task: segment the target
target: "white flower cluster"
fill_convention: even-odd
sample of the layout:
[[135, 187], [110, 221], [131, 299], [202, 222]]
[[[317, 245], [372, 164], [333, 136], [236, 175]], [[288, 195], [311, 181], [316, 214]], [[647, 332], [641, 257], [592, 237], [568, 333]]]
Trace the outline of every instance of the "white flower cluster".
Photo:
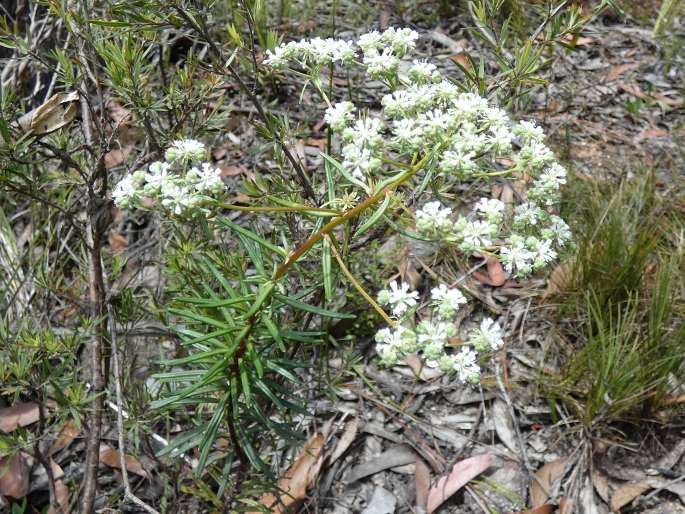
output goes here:
[[376, 113], [359, 110], [349, 101], [335, 103], [326, 110], [325, 121], [341, 142], [342, 167], [354, 185], [370, 191], [389, 174], [397, 173], [397, 163], [409, 167], [422, 163], [417, 176], [441, 177], [443, 190], [465, 180], [473, 181], [497, 177], [508, 177], [527, 184], [527, 189], [516, 196], [518, 204], [507, 208], [497, 199], [480, 199], [468, 215], [454, 216], [451, 207], [430, 201], [415, 213], [418, 233], [457, 246], [462, 252], [469, 253], [485, 249], [499, 255], [508, 272], [518, 277], [523, 277], [551, 262], [570, 240], [570, 230], [561, 218], [554, 214], [562, 185], [566, 182], [566, 171], [555, 159], [553, 152], [546, 146], [544, 131], [532, 121], [512, 122], [506, 112], [476, 94], [461, 91], [457, 85], [443, 78], [433, 64], [419, 60], [402, 67], [398, 64], [415, 48], [418, 34], [410, 29], [391, 28], [383, 32], [374, 31], [360, 36], [357, 41], [313, 40], [286, 44], [276, 49], [265, 62], [279, 69], [293, 62], [317, 72], [319, 63], [360, 64], [370, 78], [382, 80], [391, 90], [381, 100], [382, 112]]
[[449, 352], [451, 338], [457, 335], [457, 327], [451, 320], [467, 300], [460, 290], [441, 284], [431, 290], [430, 314], [415, 324], [419, 295], [417, 291], [411, 291], [409, 285], [392, 281], [388, 288], [379, 292], [378, 299], [381, 304], [389, 307], [393, 316], [397, 319], [397, 325], [393, 328], [384, 328], [378, 331], [375, 338], [382, 365], [394, 366], [407, 354], [419, 352], [426, 366], [439, 369], [445, 373], [454, 374], [464, 383], [476, 383], [480, 377], [480, 367], [478, 363], [478, 353], [498, 350], [503, 344], [503, 331], [499, 324], [490, 318], [485, 318], [477, 329], [470, 334], [468, 341], [455, 352]]
[[147, 171], [139, 170], [122, 178], [111, 193], [116, 206], [124, 209], [139, 207], [141, 199], [145, 197], [157, 200], [161, 206], [177, 215], [188, 215], [200, 209], [209, 196], [221, 193], [225, 187], [220, 175], [220, 170], [205, 161], [207, 152], [203, 143], [189, 139], [174, 141], [165, 153], [165, 161], [157, 161], [150, 164]]
[[355, 61], [356, 49], [352, 42], [342, 40], [315, 38], [310, 40], [295, 41], [276, 47], [273, 51], [267, 50], [264, 64], [276, 69], [283, 69], [292, 63], [296, 63], [303, 67], [318, 67], [322, 65], [337, 63], [345, 65], [350, 65]]

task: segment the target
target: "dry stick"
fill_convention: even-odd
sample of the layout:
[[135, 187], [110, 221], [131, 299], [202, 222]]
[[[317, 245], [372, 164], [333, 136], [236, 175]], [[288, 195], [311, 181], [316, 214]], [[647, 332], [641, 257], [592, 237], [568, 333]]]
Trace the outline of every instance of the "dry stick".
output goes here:
[[159, 514], [159, 512], [150, 506], [134, 494], [131, 489], [126, 466], [125, 439], [123, 417], [123, 404], [121, 378], [119, 363], [116, 331], [114, 325], [114, 316], [112, 310], [111, 304], [107, 303], [107, 312], [109, 327], [110, 340], [112, 351], [112, 360], [116, 394], [118, 442], [119, 448], [120, 465], [125, 494], [125, 498], [131, 501], [151, 514]]
[[[107, 173], [104, 167], [104, 152], [101, 153], [91, 174], [88, 185], [86, 244], [88, 255], [88, 272], [90, 317], [94, 324], [90, 345], [91, 389], [94, 395], [91, 405], [92, 409], [88, 419], [88, 430], [86, 440], [86, 457], [80, 506], [79, 510], [80, 514], [91, 514], [94, 509], [99, 463], [99, 453], [103, 408], [103, 394], [104, 390], [103, 367], [104, 333], [106, 329], [105, 311], [104, 280], [101, 254], [102, 240], [104, 230], [100, 218], [102, 213], [100, 199], [94, 188], [95, 181]], [[84, 134], [86, 145], [92, 149], [94, 142], [92, 130], [93, 120], [89, 102], [84, 94], [80, 99]], [[82, 37], [79, 53], [84, 67], [86, 62], [85, 49], [85, 41]], [[86, 79], [82, 78], [82, 88], [87, 92]]]
[[507, 406], [517, 438], [521, 459], [528, 475], [529, 484], [533, 479], [533, 475], [530, 463], [528, 459], [525, 447], [513, 406], [512, 402], [502, 380], [502, 369], [499, 360], [495, 359], [495, 374], [498, 387]]
[[[81, 514], [92, 514], [97, 486], [97, 478], [99, 463], [99, 451], [103, 404], [102, 394], [104, 387], [102, 368], [104, 311], [103, 306], [103, 294], [104, 290], [101, 254], [102, 235], [97, 218], [97, 203], [95, 193], [91, 186], [88, 193], [88, 224], [86, 230], [88, 257], [88, 270], [90, 317], [95, 322], [94, 331], [90, 344], [91, 385], [94, 396], [92, 403], [92, 410], [88, 418], [88, 431], [86, 441], [86, 459], [80, 508]], [[81, 104], [84, 132], [87, 145], [91, 146], [93, 141], [92, 136], [90, 111], [86, 100], [82, 96]]]

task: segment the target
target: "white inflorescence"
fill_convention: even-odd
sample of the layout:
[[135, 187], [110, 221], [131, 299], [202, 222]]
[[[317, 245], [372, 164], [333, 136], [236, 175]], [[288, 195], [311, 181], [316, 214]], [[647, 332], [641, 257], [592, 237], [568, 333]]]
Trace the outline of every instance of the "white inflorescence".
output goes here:
[[361, 35], [356, 42], [318, 39], [288, 43], [267, 54], [266, 64], [279, 70], [292, 66], [308, 69], [317, 78], [323, 65], [360, 65], [372, 79], [384, 82], [391, 91], [382, 98], [382, 113], [358, 111], [350, 101], [333, 104], [326, 111], [324, 119], [333, 132], [341, 136], [342, 167], [356, 180], [355, 185], [367, 184], [367, 191], [385, 174], [394, 172], [393, 161], [416, 162], [421, 155], [428, 156], [420, 173], [429, 173], [452, 182], [483, 179], [489, 176], [508, 176], [526, 181], [528, 186], [519, 203], [508, 208], [500, 200], [483, 198], [478, 201], [469, 215], [454, 216], [452, 208], [433, 201], [424, 204], [415, 212], [416, 228], [421, 235], [457, 246], [464, 253], [486, 251], [498, 255], [508, 273], [517, 277], [524, 277], [553, 261], [561, 249], [570, 242], [571, 235], [568, 226], [553, 211], [559, 200], [560, 189], [566, 181], [566, 172], [546, 145], [544, 131], [532, 121], [512, 122], [506, 112], [476, 94], [462, 91], [454, 84], [442, 78], [434, 63], [415, 60], [405, 66], [399, 65], [415, 48], [419, 36], [414, 30], [390, 28], [383, 32], [374, 31]]
[[221, 193], [225, 188], [219, 169], [204, 161], [208, 155], [204, 143], [190, 139], [173, 141], [165, 153], [165, 162], [157, 161], [150, 164], [147, 171], [139, 170], [122, 178], [112, 191], [112, 198], [117, 206], [124, 209], [140, 207], [140, 202], [143, 197], [154, 199], [166, 210], [176, 215], [190, 215], [197, 212], [204, 212], [202, 204], [213, 196]]
[[[571, 232], [564, 220], [554, 213], [567, 174], [545, 143], [545, 132], [532, 121], [513, 122], [506, 112], [476, 94], [460, 90], [458, 86], [442, 77], [435, 65], [425, 61], [404, 62], [415, 48], [419, 35], [413, 30], [391, 28], [383, 32], [374, 31], [361, 35], [356, 41], [316, 40], [287, 43], [268, 53], [265, 63], [278, 71], [293, 67], [310, 73], [312, 83], [319, 83], [323, 65], [360, 66], [370, 79], [384, 84], [389, 90], [381, 100], [382, 110], [377, 113], [358, 108], [349, 101], [332, 104], [318, 88], [328, 105], [324, 119], [333, 134], [339, 138], [341, 168], [351, 187], [360, 187], [370, 194], [379, 182], [403, 169], [411, 169], [423, 182], [422, 191], [430, 180], [439, 179], [438, 191], [447, 192], [464, 181], [513, 179], [526, 187], [517, 187], [515, 197], [506, 202], [493, 198], [481, 198], [466, 210], [434, 200], [419, 204], [414, 215], [416, 230], [420, 236], [457, 248], [467, 256], [475, 252], [497, 256], [508, 274], [521, 278], [549, 265], [571, 241]], [[383, 328], [376, 336], [378, 352], [384, 365], [394, 365], [408, 353], [418, 351], [426, 364], [454, 374], [465, 382], [477, 381], [480, 374], [478, 353], [500, 349], [503, 344], [503, 328], [494, 320], [485, 317], [460, 351], [450, 351], [449, 339], [457, 332], [451, 321], [466, 299], [459, 290], [441, 284], [431, 290], [430, 316], [416, 324], [419, 295], [406, 284], [393, 282], [378, 297], [380, 303], [387, 306], [397, 322], [396, 328]]]
[[[378, 295], [379, 303], [389, 307], [396, 322], [395, 328], [382, 328], [376, 333], [377, 351], [383, 365], [394, 366], [408, 354], [418, 352], [427, 366], [455, 376], [464, 383], [476, 383], [480, 377], [479, 355], [499, 350], [504, 344], [504, 332], [499, 323], [488, 317], [484, 318], [459, 350], [451, 350], [450, 338], [457, 336], [457, 328], [452, 320], [461, 307], [467, 304], [467, 299], [459, 289], [440, 284], [431, 290], [430, 310], [418, 312], [418, 291], [412, 291], [408, 284], [392, 281], [387, 289], [381, 290]], [[421, 321], [415, 323], [417, 315]]]

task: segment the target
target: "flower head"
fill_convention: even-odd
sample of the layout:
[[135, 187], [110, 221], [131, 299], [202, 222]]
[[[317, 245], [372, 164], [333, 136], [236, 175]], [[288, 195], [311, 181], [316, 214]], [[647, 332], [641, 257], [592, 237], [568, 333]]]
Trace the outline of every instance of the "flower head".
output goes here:
[[444, 284], [440, 284], [439, 286], [432, 289], [431, 292], [431, 297], [436, 308], [438, 316], [442, 319], [447, 319], [453, 316], [459, 309], [463, 305], [467, 303], [466, 297], [462, 294], [460, 290], [455, 288], [449, 288]]
[[324, 119], [331, 129], [336, 132], [339, 132], [346, 128], [353, 119], [353, 113], [355, 109], [354, 105], [348, 101], [343, 101], [333, 105], [326, 110]]
[[394, 279], [389, 285], [389, 289], [381, 291], [378, 298], [380, 303], [391, 306], [393, 315], [399, 318], [403, 316], [408, 310], [416, 305], [419, 296], [417, 291], [410, 291], [410, 286], [404, 282], [399, 285]]
[[197, 162], [203, 160], [206, 156], [206, 149], [204, 144], [196, 140], [190, 139], [172, 141], [171, 147], [166, 150], [165, 155], [166, 161], [171, 163], [178, 161], [184, 163]]
[[473, 331], [469, 339], [468, 343], [474, 346], [477, 351], [496, 350], [502, 347], [503, 343], [503, 331], [500, 325], [491, 318], [484, 318], [477, 329]]

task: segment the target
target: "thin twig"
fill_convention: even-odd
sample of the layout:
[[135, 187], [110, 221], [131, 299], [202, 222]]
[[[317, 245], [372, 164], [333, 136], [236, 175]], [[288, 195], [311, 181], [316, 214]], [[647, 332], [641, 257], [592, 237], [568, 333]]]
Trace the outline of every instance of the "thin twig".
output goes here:
[[495, 358], [495, 374], [498, 387], [503, 398], [507, 406], [517, 438], [520, 453], [520, 457], [528, 475], [529, 483], [533, 480], [533, 475], [531, 466], [527, 454], [514, 409], [510, 397], [502, 379], [502, 369], [499, 360]]
[[112, 360], [116, 395], [118, 443], [119, 449], [120, 465], [125, 494], [125, 498], [152, 514], [159, 514], [159, 512], [150, 506], [134, 494], [131, 489], [126, 466], [125, 439], [123, 416], [123, 403], [121, 379], [121, 372], [119, 364], [117, 337], [114, 325], [114, 316], [111, 304], [107, 303], [107, 311], [109, 326], [110, 341], [112, 350]]

